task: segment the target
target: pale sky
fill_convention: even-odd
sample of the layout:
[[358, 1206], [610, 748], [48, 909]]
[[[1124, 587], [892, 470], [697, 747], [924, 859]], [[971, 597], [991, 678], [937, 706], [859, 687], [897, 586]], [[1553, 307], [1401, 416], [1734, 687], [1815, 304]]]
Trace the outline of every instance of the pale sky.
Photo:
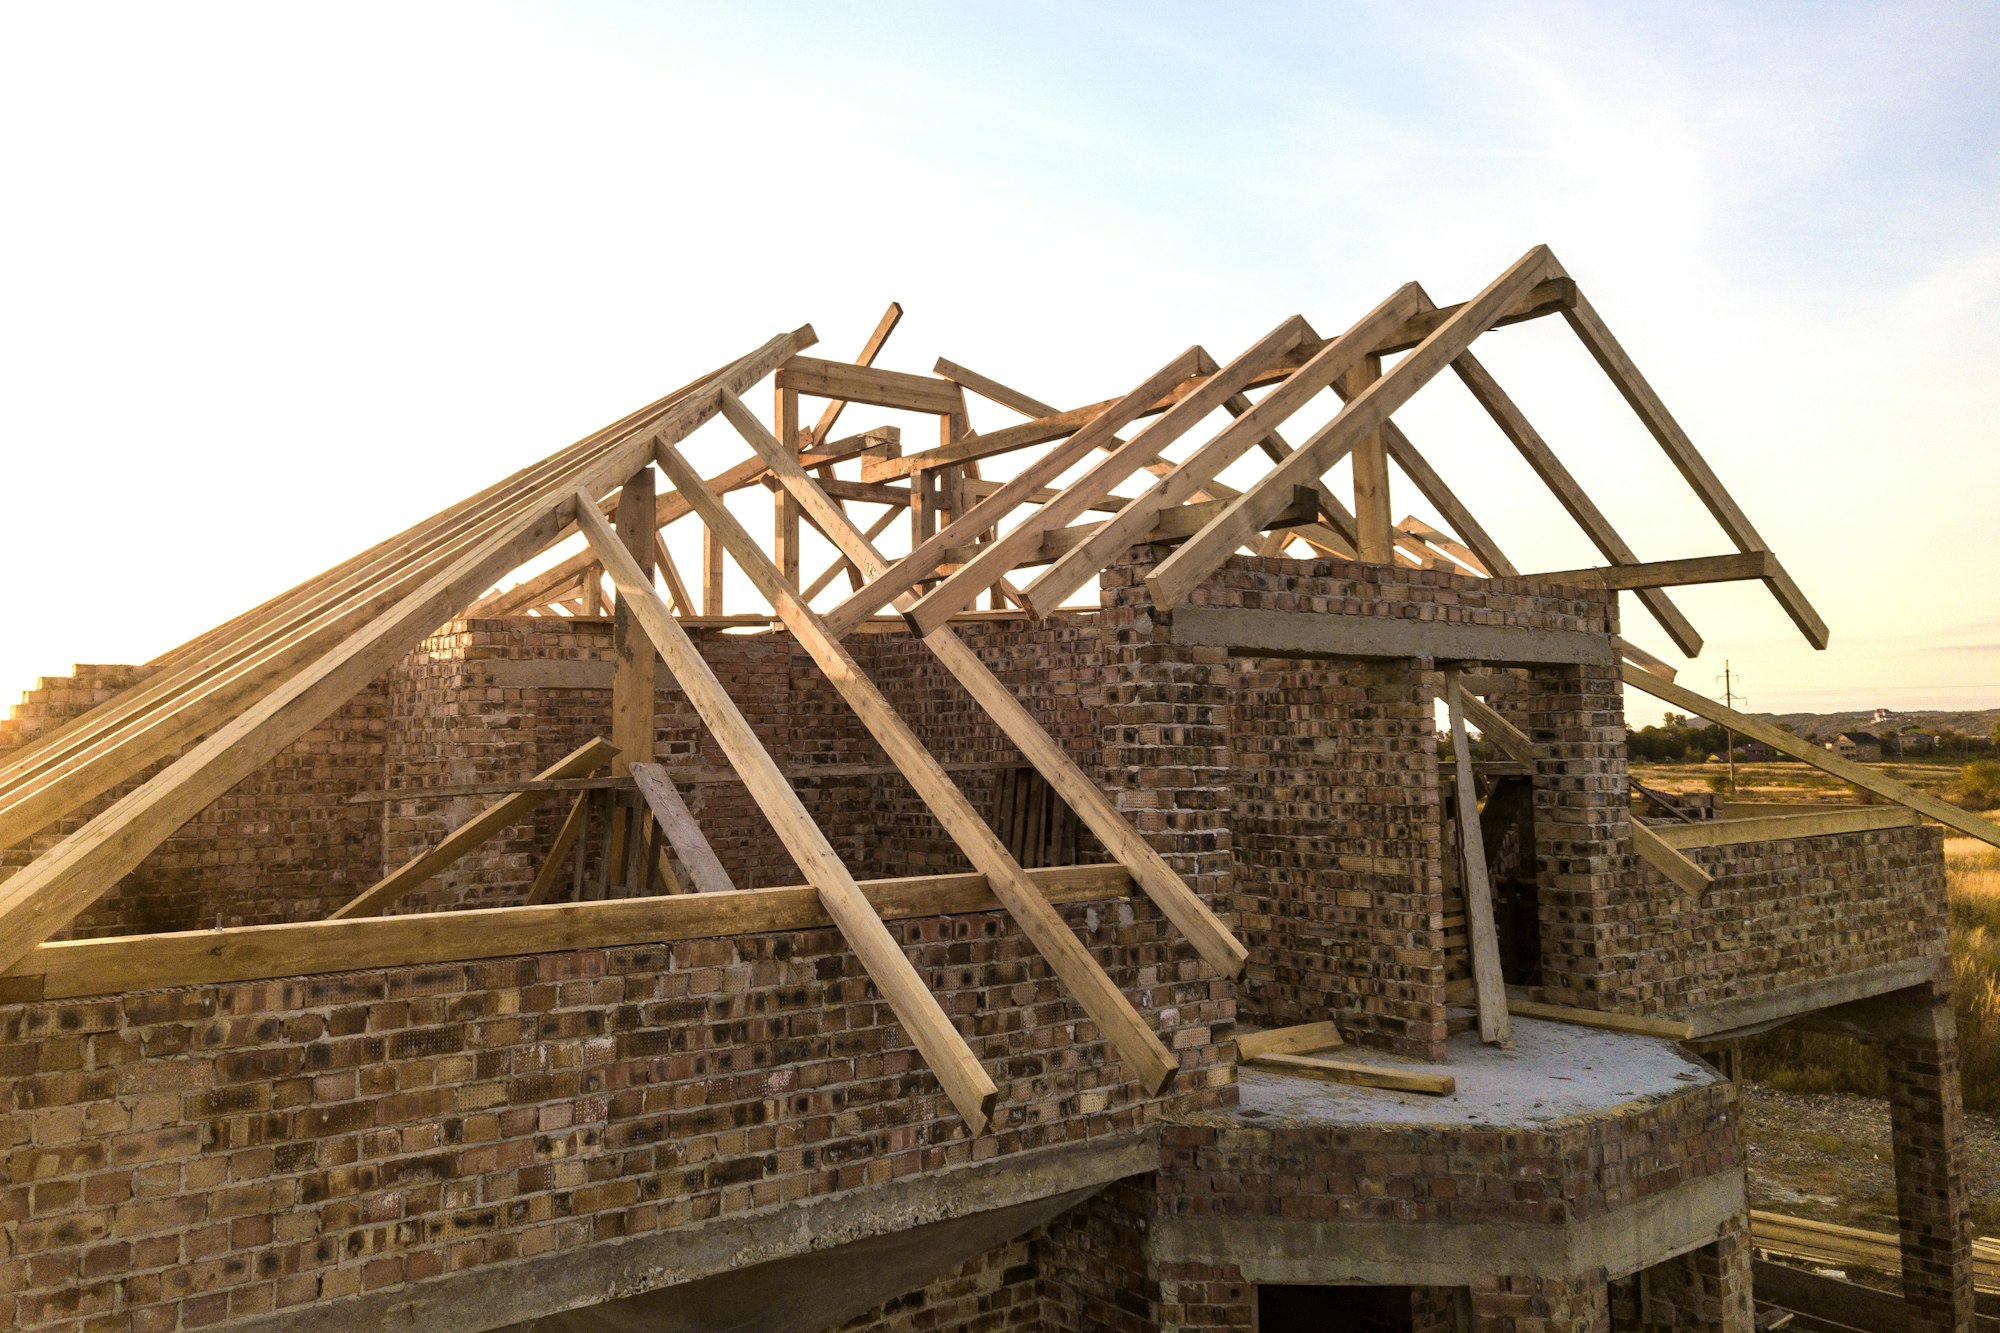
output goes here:
[[[58, 5], [0, 4], [0, 103], [7, 196], [0, 218], [0, 560], [13, 596], [0, 633], [0, 701], [75, 662], [142, 661], [788, 328], [813, 322], [825, 356], [848, 359], [891, 298], [909, 310], [880, 365], [924, 373], [941, 354], [1065, 407], [1118, 394], [1192, 342], [1226, 359], [1293, 312], [1332, 334], [1412, 277], [1440, 303], [1466, 298], [1537, 241], [1551, 244], [1833, 628], [1834, 648], [1815, 654], [1757, 584], [1677, 593], [1710, 646], [1680, 679], [1702, 691], [1730, 660], [1755, 710], [2000, 706], [2000, 598], [1994, 594], [2000, 422], [2000, 8], [1989, 5], [447, 5]], [[1719, 554], [1732, 548], [1558, 319], [1483, 339], [1482, 355], [1643, 559]], [[1448, 376], [1397, 416], [1525, 571], [1597, 563], [1590, 546]], [[1628, 598], [1628, 636], [1677, 661], [1666, 639]], [[692, 451], [719, 468], [747, 451], [711, 429]], [[1432, 515], [1404, 486], [1395, 511]], [[894, 419], [857, 407], [846, 427]]]

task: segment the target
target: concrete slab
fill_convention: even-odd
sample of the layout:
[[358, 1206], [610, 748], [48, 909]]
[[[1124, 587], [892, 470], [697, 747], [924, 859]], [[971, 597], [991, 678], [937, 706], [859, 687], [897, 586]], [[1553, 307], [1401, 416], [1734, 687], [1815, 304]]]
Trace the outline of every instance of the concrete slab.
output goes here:
[[1458, 1087], [1452, 1096], [1437, 1097], [1352, 1086], [1250, 1068], [1239, 1069], [1240, 1102], [1232, 1117], [1245, 1124], [1268, 1127], [1283, 1124], [1368, 1124], [1529, 1126], [1607, 1111], [1624, 1104], [1660, 1098], [1725, 1080], [1706, 1065], [1683, 1054], [1673, 1041], [1541, 1020], [1514, 1018], [1514, 1048], [1503, 1050], [1485, 1045], [1470, 1031], [1450, 1039], [1447, 1063], [1433, 1064], [1407, 1060], [1355, 1046], [1342, 1047], [1341, 1058], [1401, 1069], [1450, 1074]]

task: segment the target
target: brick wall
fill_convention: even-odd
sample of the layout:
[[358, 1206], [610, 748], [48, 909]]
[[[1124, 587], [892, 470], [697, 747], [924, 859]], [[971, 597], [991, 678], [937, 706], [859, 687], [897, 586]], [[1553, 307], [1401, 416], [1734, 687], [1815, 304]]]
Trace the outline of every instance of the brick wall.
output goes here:
[[850, 1188], [982, 1157], [1088, 1137], [1158, 1118], [1170, 1105], [1213, 1106], [1229, 1095], [1230, 986], [1210, 980], [1147, 902], [1118, 913], [1065, 909], [1073, 928], [1184, 1062], [1169, 1099], [1143, 1099], [1040, 961], [997, 912], [890, 924], [1001, 1087], [994, 1131], [974, 1144], [835, 931], [821, 930], [336, 975], [0, 1007], [0, 1083], [7, 1185], [0, 1192], [0, 1324], [40, 1329], [106, 1313], [139, 1328], [190, 1327]]
[[1674, 886], [1649, 865], [1630, 869], [1613, 902], [1619, 925], [1608, 941], [1606, 974], [1621, 1009], [1648, 1012], [1693, 1008], [1896, 962], [1946, 955], [1947, 910], [1940, 829], [1928, 825], [1688, 850], [1688, 855], [1716, 878], [1699, 898]]
[[[381, 836], [379, 807], [346, 806], [344, 797], [380, 783], [387, 722], [387, 694], [378, 681], [218, 799], [161, 844], [138, 868], [83, 914], [65, 936], [84, 937], [246, 925], [323, 916], [364, 888], [379, 875]], [[48, 679], [26, 696], [0, 734], [0, 757], [145, 679], [145, 667], [79, 667], [74, 677]], [[0, 850], [2, 880], [165, 766], [164, 760], [13, 849]]]
[[1179, 1215], [1540, 1224], [1582, 1221], [1742, 1163], [1734, 1125], [1736, 1091], [1731, 1084], [1716, 1084], [1668, 1096], [1643, 1109], [1508, 1129], [1389, 1125], [1251, 1127], [1217, 1116], [1168, 1127], [1163, 1141], [1162, 1184]]

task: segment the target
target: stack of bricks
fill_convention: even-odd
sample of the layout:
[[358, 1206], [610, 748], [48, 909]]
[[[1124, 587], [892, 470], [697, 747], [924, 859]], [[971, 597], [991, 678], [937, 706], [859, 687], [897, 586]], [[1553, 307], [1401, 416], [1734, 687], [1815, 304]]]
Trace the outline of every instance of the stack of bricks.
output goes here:
[[190, 1328], [770, 1206], [1141, 1126], [1170, 1112], [1218, 1107], [1230, 1096], [1231, 987], [1209, 979], [1148, 902], [1115, 912], [1063, 909], [1070, 926], [1183, 1062], [1167, 1095], [1145, 1098], [1021, 936], [998, 912], [894, 922], [889, 926], [1001, 1088], [993, 1131], [974, 1141], [837, 934], [828, 929], [532, 956], [0, 1007], [0, 1101], [19, 1110], [5, 1121], [0, 1326], [68, 1329], [101, 1316], [136, 1329]]

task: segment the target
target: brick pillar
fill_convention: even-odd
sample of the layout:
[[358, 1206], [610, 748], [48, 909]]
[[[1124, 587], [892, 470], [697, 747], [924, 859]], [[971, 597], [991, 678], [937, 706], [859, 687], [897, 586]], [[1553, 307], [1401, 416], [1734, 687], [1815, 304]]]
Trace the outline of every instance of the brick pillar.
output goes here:
[[1612, 1008], [1633, 983], [1629, 942], [1619, 923], [1618, 894], [1636, 880], [1628, 830], [1629, 814], [1623, 708], [1618, 670], [1608, 666], [1550, 666], [1526, 671], [1520, 687], [1491, 701], [1530, 736], [1535, 745], [1534, 816], [1543, 989], [1550, 1002], [1593, 1008]]
[[1636, 1310], [1626, 1311], [1614, 1292], [1614, 1327], [1662, 1333], [1697, 1330], [1707, 1333], [1752, 1333], [1754, 1326], [1751, 1274], [1752, 1257], [1747, 1214], [1739, 1214], [1716, 1241], [1655, 1265], [1635, 1277]]
[[1602, 1269], [1567, 1279], [1524, 1277], [1491, 1277], [1472, 1284], [1472, 1333], [1610, 1333], [1609, 1287]]
[[1933, 991], [1920, 989], [1895, 1003], [1892, 1028], [1883, 1034], [1882, 1048], [1889, 1093], [1905, 1301], [1910, 1311], [1910, 1330], [1958, 1333], [1973, 1328], [1971, 1225], [1965, 1186], [1965, 1121], [1961, 1094], [1955, 1021], [1945, 985]]
[[1234, 1266], [1218, 1263], [1155, 1264], [1149, 1253], [1149, 1239], [1159, 1203], [1155, 1176], [1122, 1180], [1045, 1225], [1032, 1246], [1041, 1274], [1045, 1325], [1050, 1328], [1102, 1330], [1106, 1333], [1252, 1333], [1255, 1327], [1255, 1290]]
[[1237, 672], [1222, 649], [1175, 645], [1155, 618], [1141, 578], [1151, 562], [1114, 565], [1101, 576], [1104, 677], [1101, 778], [1117, 805], [1170, 864], [1226, 921], [1231, 920], [1228, 898], [1234, 863], [1230, 826], [1234, 799], [1230, 771], [1229, 703]]

